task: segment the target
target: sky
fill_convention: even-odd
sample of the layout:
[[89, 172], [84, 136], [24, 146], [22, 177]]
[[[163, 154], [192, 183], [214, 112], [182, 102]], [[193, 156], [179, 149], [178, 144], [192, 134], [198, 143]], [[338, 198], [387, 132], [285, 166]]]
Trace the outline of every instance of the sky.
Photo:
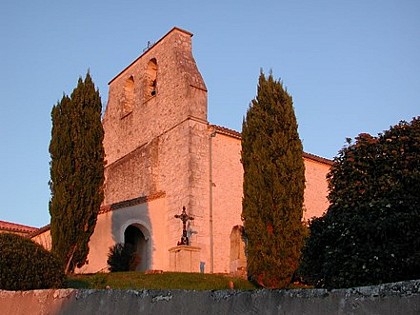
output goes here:
[[108, 82], [142, 53], [148, 41], [155, 42], [176, 26], [193, 33], [193, 54], [208, 89], [208, 115], [210, 123], [241, 131], [242, 122], [251, 101], [255, 97], [258, 77], [261, 69], [281, 80], [292, 96], [301, 139], [306, 152], [332, 159], [345, 144], [345, 138], [353, 138], [363, 131], [375, 135], [404, 120], [409, 121], [420, 114], [420, 0], [301, 0], [297, 1], [265, 0], [161, 1], [100, 0], [44, 1], [2, 0], [0, 4], [0, 154], [0, 220], [40, 227], [49, 223], [49, 144], [51, 137], [51, 110], [64, 93], [69, 95], [76, 86], [78, 78], [89, 70], [102, 98], [104, 109], [108, 98]]

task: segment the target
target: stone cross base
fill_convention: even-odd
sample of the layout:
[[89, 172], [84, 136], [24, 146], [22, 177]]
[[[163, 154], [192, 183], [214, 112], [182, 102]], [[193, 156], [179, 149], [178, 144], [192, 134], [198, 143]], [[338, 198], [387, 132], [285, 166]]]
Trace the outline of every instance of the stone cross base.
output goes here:
[[173, 247], [169, 249], [170, 255], [170, 271], [181, 272], [200, 272], [200, 247], [191, 246], [185, 245], [178, 245], [180, 246]]

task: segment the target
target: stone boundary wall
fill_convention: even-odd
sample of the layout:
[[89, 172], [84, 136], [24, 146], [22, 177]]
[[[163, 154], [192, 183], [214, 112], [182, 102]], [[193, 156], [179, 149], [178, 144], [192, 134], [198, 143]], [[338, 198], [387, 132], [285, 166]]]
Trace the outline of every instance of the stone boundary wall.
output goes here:
[[0, 314], [7, 314], [178, 314], [328, 314], [406, 314], [420, 314], [420, 280], [413, 280], [376, 286], [362, 287], [347, 289], [326, 290], [322, 289], [268, 290], [240, 291], [232, 290], [212, 291], [156, 290], [77, 290], [73, 289], [18, 291], [0, 291]]

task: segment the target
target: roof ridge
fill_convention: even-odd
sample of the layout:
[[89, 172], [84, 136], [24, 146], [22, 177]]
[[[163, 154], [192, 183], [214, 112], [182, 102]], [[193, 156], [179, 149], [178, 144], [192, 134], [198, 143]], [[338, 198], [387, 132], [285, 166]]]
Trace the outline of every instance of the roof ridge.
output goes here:
[[16, 223], [0, 220], [0, 229], [11, 231], [27, 232], [29, 233], [34, 231], [38, 229], [37, 227], [34, 227], [26, 225]]

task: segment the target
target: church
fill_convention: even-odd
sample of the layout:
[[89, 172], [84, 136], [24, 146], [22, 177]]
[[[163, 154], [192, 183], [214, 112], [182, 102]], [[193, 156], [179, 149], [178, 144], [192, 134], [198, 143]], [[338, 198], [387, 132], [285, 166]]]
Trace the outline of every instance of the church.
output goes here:
[[[130, 243], [134, 245], [140, 258], [136, 270], [140, 271], [153, 270], [217, 273], [233, 273], [246, 269], [246, 258], [241, 234], [242, 228], [241, 214], [242, 210], [243, 170], [241, 162], [241, 134], [236, 131], [209, 123], [207, 116], [207, 88], [192, 55], [192, 33], [175, 27], [144, 52], [110, 81], [108, 102], [103, 118], [103, 126], [105, 131], [104, 146], [106, 155], [104, 199], [94, 232], [90, 240], [88, 262], [76, 272], [93, 273], [108, 270], [107, 259], [110, 247], [118, 243]], [[304, 152], [306, 186], [304, 198], [304, 220], [321, 215], [328, 208], [326, 175], [332, 165], [332, 161]], [[30, 237], [48, 249], [52, 246], [48, 226], [34, 232]], [[187, 219], [183, 221], [179, 218], [184, 208]], [[188, 243], [181, 242], [182, 236], [187, 237]]]

